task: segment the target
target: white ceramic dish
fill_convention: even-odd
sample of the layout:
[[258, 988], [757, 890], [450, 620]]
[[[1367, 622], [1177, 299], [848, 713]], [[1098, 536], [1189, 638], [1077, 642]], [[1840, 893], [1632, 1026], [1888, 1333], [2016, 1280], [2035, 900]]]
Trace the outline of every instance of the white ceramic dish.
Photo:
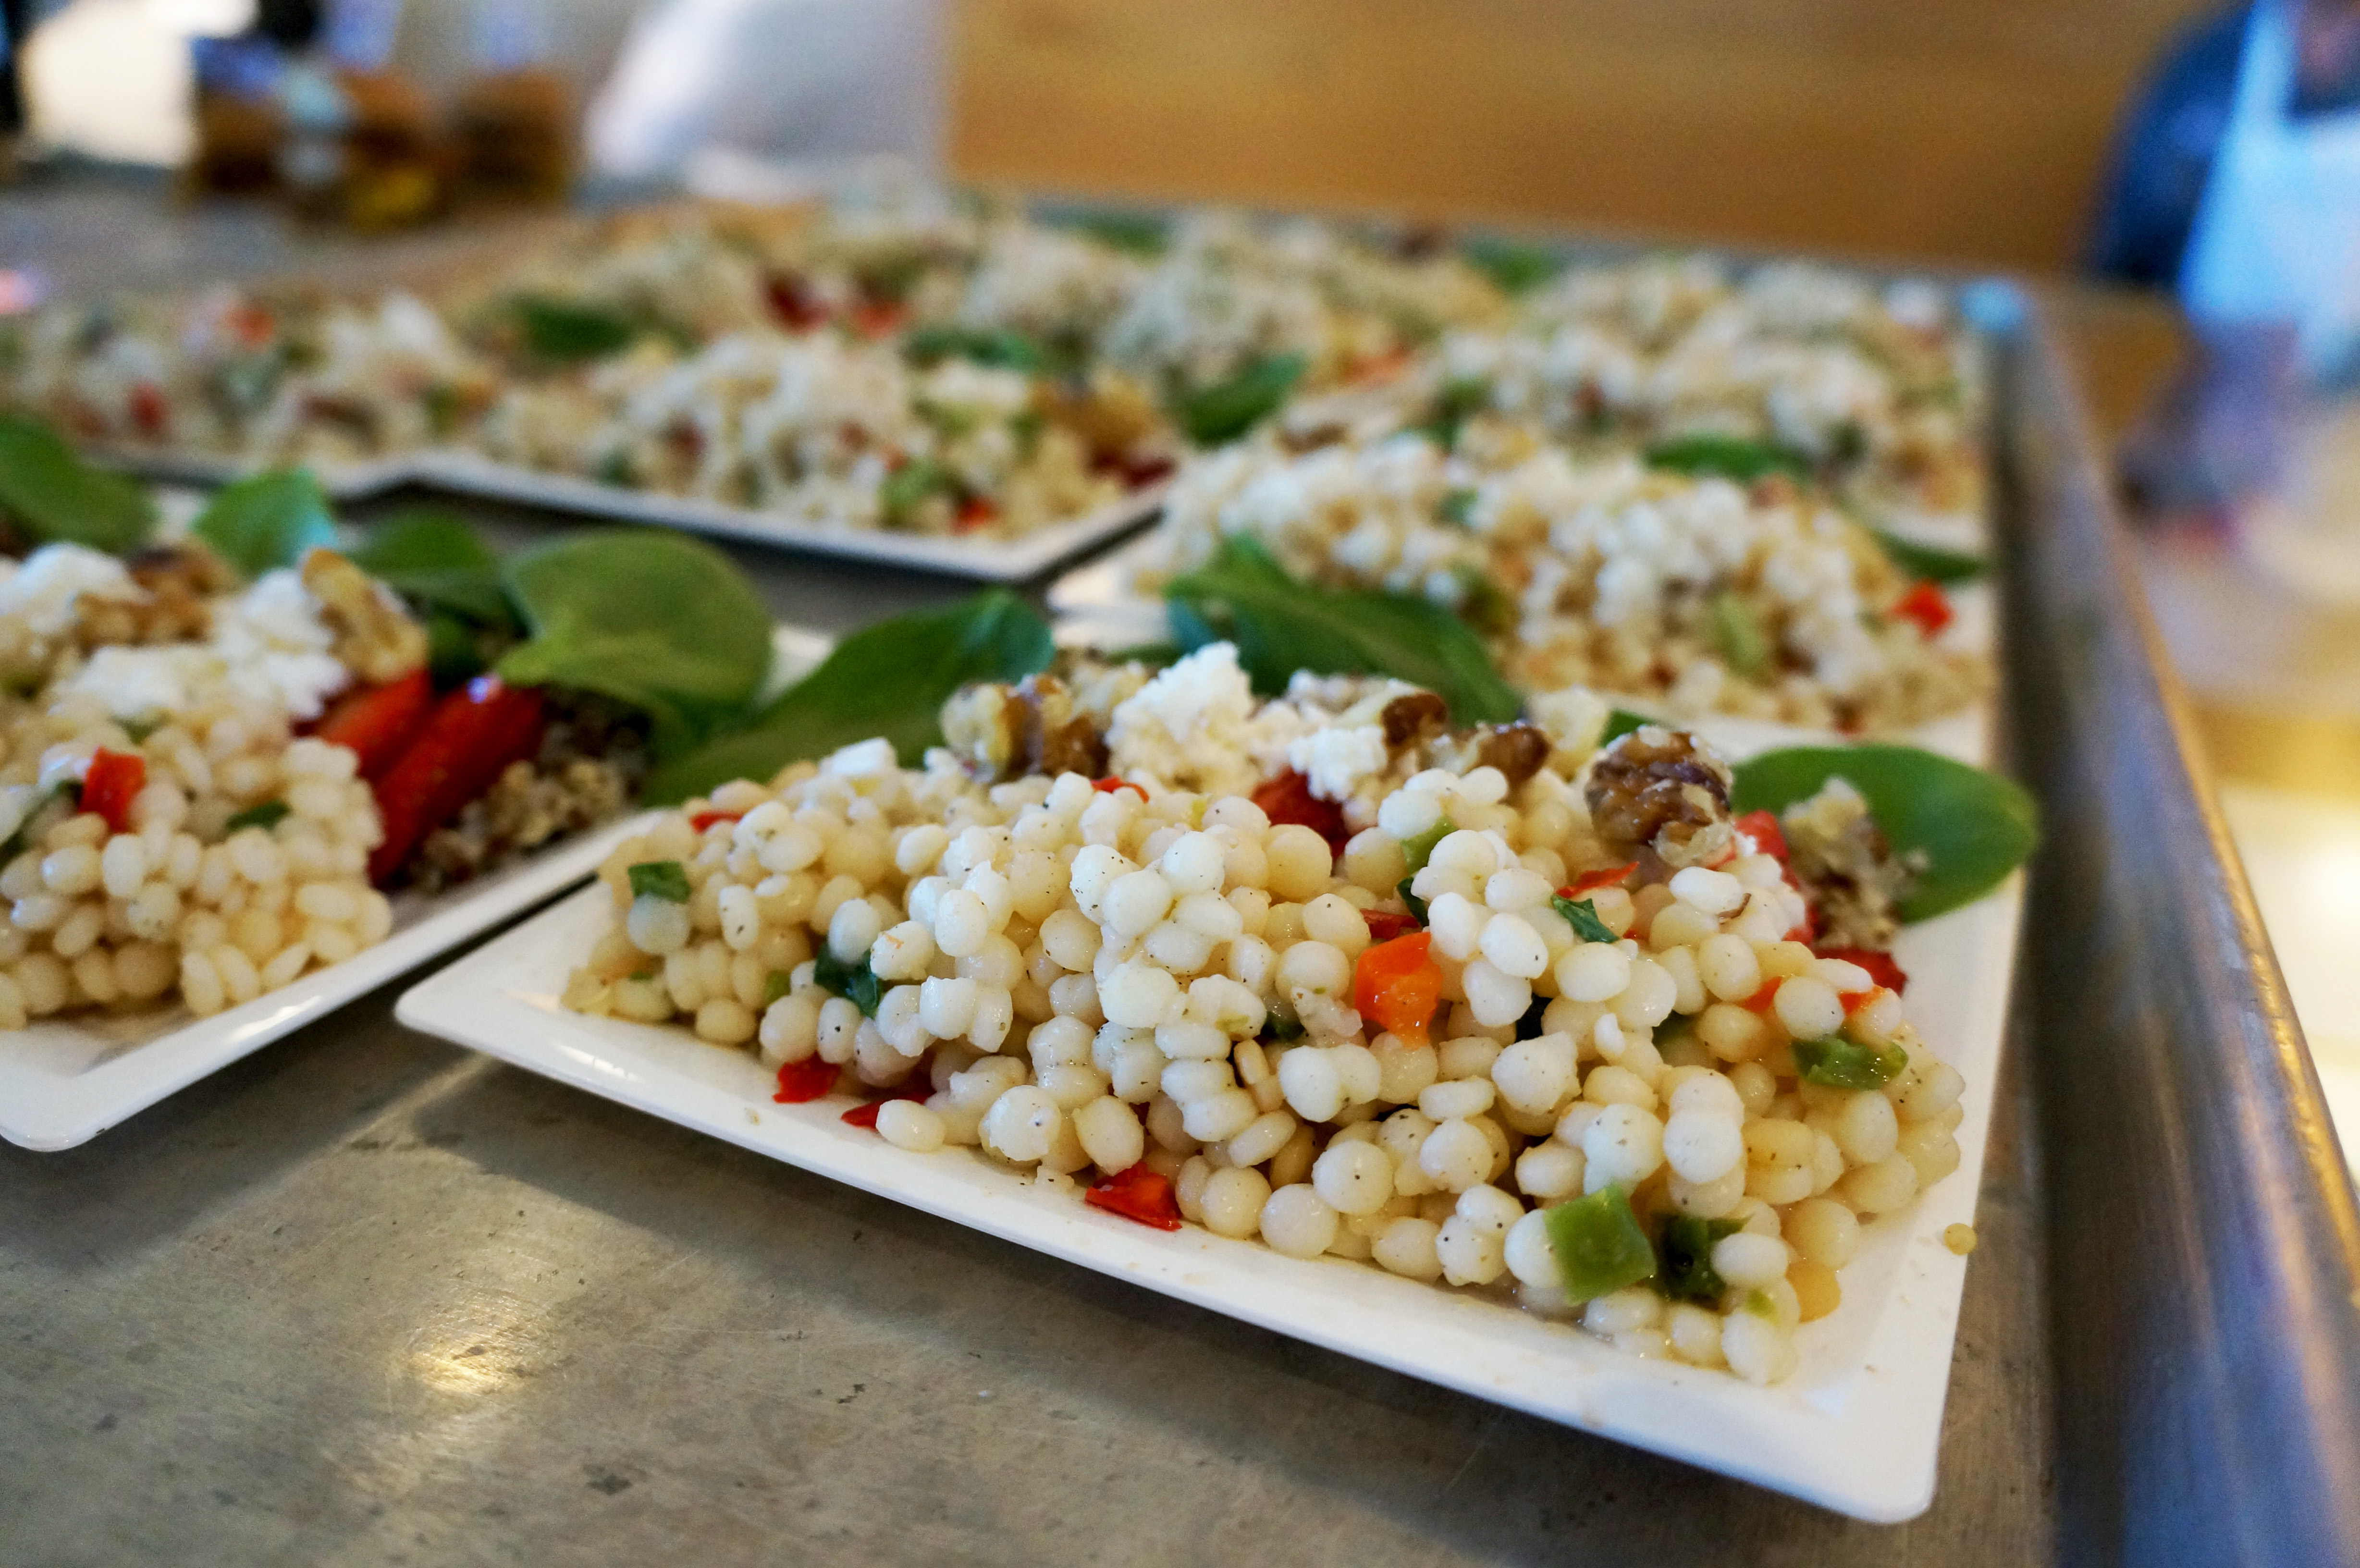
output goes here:
[[[1153, 484], [1096, 512], [1011, 539], [976, 539], [827, 528], [797, 523], [748, 508], [604, 485], [586, 479], [511, 467], [461, 450], [431, 450], [361, 463], [312, 466], [324, 490], [338, 500], [364, 497], [409, 482], [470, 495], [613, 519], [652, 523], [714, 536], [989, 582], [1015, 583], [1032, 580], [1075, 555], [1106, 543], [1150, 519], [1160, 508], [1165, 486]], [[108, 452], [107, 461], [150, 478], [184, 483], [222, 484], [254, 467], [227, 459], [138, 450]]]
[[[397, 896], [393, 933], [382, 943], [240, 1007], [200, 1020], [180, 1007], [129, 1018], [86, 1017], [42, 1021], [23, 1031], [0, 1034], [0, 1139], [36, 1150], [54, 1151], [77, 1146], [172, 1094], [593, 875], [608, 850], [635, 825], [626, 822], [553, 848], [499, 874], [436, 896]], [[781, 625], [773, 629], [773, 662], [765, 694], [773, 694], [825, 659], [833, 640], [800, 627]]]
[[1342, 1259], [1301, 1261], [1191, 1226], [1167, 1234], [1105, 1214], [1028, 1181], [969, 1149], [912, 1156], [839, 1120], [847, 1099], [789, 1106], [772, 1103], [773, 1079], [751, 1055], [702, 1044], [685, 1030], [574, 1016], [556, 1002], [567, 975], [612, 917], [604, 888], [587, 887], [415, 986], [397, 1005], [400, 1021], [659, 1116], [1034, 1249], [1358, 1358], [1785, 1492], [1866, 1520], [1911, 1519], [1930, 1502], [1965, 1262], [1942, 1246], [1943, 1228], [1973, 1215], [1998, 1065], [2021, 902], [2018, 879], [1991, 897], [1904, 933], [1896, 956], [1912, 977], [1907, 1008], [1934, 1049], [1967, 1077], [1959, 1170], [1907, 1210], [1868, 1227], [1837, 1312], [1799, 1331], [1800, 1371], [1783, 1386], [1757, 1389], [1729, 1375], [1629, 1357], [1574, 1329], [1526, 1314], [1498, 1295], [1417, 1284]]
[[[1129, 586], [1139, 563], [1153, 545], [1153, 535], [1146, 535], [1063, 574], [1049, 587], [1048, 603], [1056, 615], [1055, 637], [1060, 647], [1113, 649], [1167, 641], [1171, 634], [1162, 601], [1135, 593]], [[1988, 766], [1996, 754], [1995, 705], [1988, 700], [1959, 713], [1920, 725], [1900, 736], [1910, 743], [1975, 766]], [[1987, 584], [1971, 583], [1948, 590], [1956, 618], [1943, 637], [1960, 647], [1990, 650], [1996, 645], [1995, 600]], [[1801, 732], [1765, 722], [1716, 718], [1706, 727], [1739, 747], [1839, 742], [1854, 737]]]

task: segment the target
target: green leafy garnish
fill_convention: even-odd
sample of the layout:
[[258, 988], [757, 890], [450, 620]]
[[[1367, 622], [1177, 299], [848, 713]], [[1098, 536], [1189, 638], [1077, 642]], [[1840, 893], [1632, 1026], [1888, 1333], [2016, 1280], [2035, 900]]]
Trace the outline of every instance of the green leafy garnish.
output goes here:
[[1769, 664], [1772, 650], [1769, 640], [1752, 607], [1733, 591], [1722, 590], [1710, 600], [1709, 610], [1713, 638], [1727, 665], [1740, 675], [1759, 675]]
[[628, 884], [634, 898], [650, 897], [673, 903], [686, 904], [694, 895], [683, 866], [677, 859], [634, 864], [627, 870]]
[[1462, 248], [1463, 258], [1486, 275], [1502, 291], [1513, 296], [1526, 293], [1555, 278], [1562, 264], [1557, 256], [1543, 247], [1529, 244], [1492, 239], [1480, 239], [1468, 242]]
[[1276, 410], [1284, 402], [1307, 367], [1307, 359], [1298, 353], [1257, 358], [1226, 379], [1187, 392], [1177, 398], [1174, 413], [1190, 441], [1200, 447], [1220, 445], [1241, 437]]
[[1397, 884], [1396, 890], [1411, 918], [1422, 928], [1429, 924], [1428, 902], [1415, 895], [1412, 890], [1415, 878], [1414, 875], [1403, 877]]
[[1295, 581], [1256, 539], [1240, 534], [1227, 539], [1212, 562], [1165, 585], [1167, 609], [1177, 640], [1191, 651], [1217, 639], [1232, 642], [1257, 691], [1281, 693], [1295, 672], [1389, 675], [1441, 695], [1458, 725], [1511, 722], [1521, 712], [1521, 699], [1501, 676], [1475, 633], [1448, 611], [1425, 599], [1371, 590], [1334, 590]]
[[428, 637], [428, 664], [431, 679], [437, 689], [447, 690], [474, 678], [490, 667], [475, 627], [452, 612], [440, 608], [429, 611], [423, 623]]
[[1831, 1088], [1860, 1091], [1882, 1088], [1907, 1066], [1907, 1053], [1896, 1044], [1878, 1049], [1831, 1037], [1819, 1040], [1793, 1041], [1791, 1049], [1797, 1067], [1804, 1080]]
[[562, 685], [598, 692], [645, 711], [652, 721], [651, 745], [659, 759], [680, 754], [743, 713], [768, 673], [772, 654], [770, 614], [727, 556], [710, 545], [665, 530], [630, 528], [563, 538], [528, 549], [508, 561], [503, 575], [508, 596], [521, 613], [529, 638], [498, 659], [497, 673], [513, 685]]
[[512, 628], [517, 623], [501, 582], [499, 557], [464, 520], [446, 513], [415, 511], [376, 524], [349, 553], [355, 563], [421, 607], [446, 610], [477, 625]]
[[771, 702], [746, 727], [655, 769], [642, 793], [651, 803], [679, 800], [737, 779], [768, 779], [789, 762], [826, 755], [846, 745], [881, 735], [908, 761], [942, 741], [938, 714], [944, 702], [969, 682], [1014, 681], [1046, 668], [1054, 652], [1048, 626], [1035, 611], [1007, 589], [994, 588], [952, 607], [881, 621], [844, 639], [814, 670]]
[[1452, 575], [1461, 587], [1460, 615], [1469, 625], [1488, 636], [1502, 636], [1514, 629], [1519, 617], [1514, 600], [1478, 566], [1471, 562], [1461, 561], [1452, 564]]
[[233, 814], [224, 824], [225, 833], [235, 833], [248, 828], [259, 828], [267, 832], [291, 813], [291, 808], [282, 800], [271, 800], [259, 803]]
[[1599, 744], [1601, 747], [1647, 724], [1657, 722], [1646, 716], [1618, 707], [1612, 710], [1607, 722], [1601, 735]]
[[920, 458], [906, 462], [888, 474], [880, 485], [879, 498], [885, 521], [888, 527], [905, 528], [910, 525], [920, 504], [934, 495], [956, 495], [957, 484], [947, 468], [930, 459]]
[[1747, 484], [1778, 472], [1801, 479], [1810, 477], [1811, 464], [1803, 455], [1769, 442], [1721, 435], [1700, 434], [1672, 439], [1648, 447], [1644, 460], [1650, 467], [1697, 476], [1717, 476]]
[[881, 998], [884, 985], [873, 971], [866, 955], [856, 964], [847, 964], [824, 947], [814, 961], [814, 981], [818, 985], [855, 1003], [863, 1014], [875, 1018]]
[[512, 299], [510, 309], [524, 346], [532, 356], [556, 364], [574, 364], [609, 356], [628, 347], [641, 334], [644, 324], [620, 312], [604, 306], [528, 293]]
[[1732, 808], [1739, 814], [1756, 810], [1782, 811], [1816, 794], [1830, 778], [1842, 777], [1859, 791], [1896, 854], [1923, 855], [1926, 868], [1899, 910], [1905, 921], [1922, 920], [1972, 901], [1993, 888], [2028, 856], [2038, 841], [2038, 807], [2027, 792], [2009, 780], [1929, 752], [1899, 745], [1787, 748], [1764, 753], [1736, 767]]
[[1267, 1015], [1262, 1038], [1275, 1042], [1288, 1042], [1304, 1038], [1307, 1030], [1296, 1017], [1273, 1010]]
[[1988, 563], [1983, 558], [1911, 541], [1887, 530], [1870, 529], [1881, 548], [1904, 574], [1915, 580], [1948, 584], [1978, 577], [1988, 570]]
[[1569, 1302], [1581, 1303], [1647, 1279], [1656, 1272], [1656, 1257], [1621, 1186], [1610, 1184], [1598, 1192], [1546, 1210], [1544, 1222], [1557, 1264], [1564, 1291]]
[[112, 554], [126, 554], [145, 542], [155, 526], [155, 509], [145, 489], [132, 481], [85, 463], [60, 437], [43, 423], [0, 415], [0, 512], [38, 542], [72, 542]]
[[946, 324], [919, 326], [905, 336], [901, 345], [904, 356], [923, 367], [951, 358], [963, 358], [982, 365], [1011, 370], [1030, 376], [1040, 374], [1048, 364], [1048, 355], [1040, 343], [1026, 334], [1008, 328], [993, 329]]
[[118, 720], [118, 724], [131, 742], [136, 745], [142, 743], [169, 722], [169, 716], [160, 711], [152, 711], [131, 717]]
[[1447, 452], [1454, 447], [1459, 430], [1467, 419], [1481, 410], [1491, 400], [1491, 384], [1475, 377], [1455, 377], [1446, 382], [1437, 394], [1432, 417], [1419, 429]]
[[1472, 488], [1457, 488], [1447, 493], [1437, 509], [1441, 521], [1462, 529], [1470, 529], [1473, 508], [1479, 494]]
[[1658, 1234], [1662, 1267], [1656, 1278], [1656, 1289], [1671, 1300], [1717, 1303], [1726, 1289], [1726, 1283], [1713, 1268], [1710, 1258], [1714, 1244], [1743, 1228], [1741, 1222], [1726, 1218], [1713, 1219], [1677, 1214], [1666, 1216]]
[[268, 471], [232, 484], [218, 492], [191, 526], [191, 531], [251, 581], [273, 570], [296, 566], [311, 547], [335, 548], [339, 540], [331, 503], [309, 470], [300, 469]]
[[765, 978], [762, 1005], [766, 1008], [792, 993], [792, 975], [787, 972], [770, 971]]
[[1423, 870], [1429, 862], [1432, 855], [1443, 839], [1459, 830], [1448, 816], [1442, 816], [1426, 831], [1402, 843], [1405, 862], [1412, 876]]
[[1137, 255], [1152, 256], [1162, 255], [1168, 246], [1169, 224], [1165, 219], [1149, 214], [1106, 212], [1076, 215], [1054, 221], [1115, 249]]
[[1560, 894], [1552, 897], [1551, 905], [1559, 915], [1566, 919], [1578, 937], [1585, 942], [1615, 943], [1621, 939], [1597, 916], [1592, 899], [1575, 900]]

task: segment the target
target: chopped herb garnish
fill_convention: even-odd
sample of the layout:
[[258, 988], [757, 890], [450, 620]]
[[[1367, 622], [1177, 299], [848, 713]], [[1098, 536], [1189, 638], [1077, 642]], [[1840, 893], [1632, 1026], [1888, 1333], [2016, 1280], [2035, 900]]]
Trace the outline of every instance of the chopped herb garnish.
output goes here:
[[1476, 377], [1455, 377], [1446, 382], [1436, 396], [1433, 417], [1419, 429], [1446, 452], [1452, 450], [1463, 423], [1488, 405], [1491, 392], [1490, 383]]
[[1041, 374], [1048, 360], [1043, 346], [1026, 334], [1009, 329], [987, 329], [947, 324], [919, 326], [902, 340], [904, 357], [923, 367], [952, 358], [962, 358], [981, 365], [1015, 371], [1029, 376]]
[[1565, 1294], [1571, 1302], [1583, 1302], [1652, 1277], [1658, 1268], [1655, 1252], [1620, 1186], [1611, 1184], [1597, 1192], [1544, 1210], [1546, 1229], [1555, 1253]]
[[1437, 507], [1438, 515], [1443, 521], [1454, 527], [1463, 529], [1471, 528], [1471, 514], [1479, 494], [1471, 488], [1457, 488], [1447, 493]]
[[1699, 434], [1667, 441], [1650, 447], [1644, 455], [1647, 466], [1696, 476], [1718, 476], [1740, 483], [1751, 483], [1772, 474], [1786, 474], [1799, 480], [1809, 477], [1811, 464], [1804, 456], [1773, 443], [1721, 435]]
[[1537, 245], [1494, 239], [1480, 239], [1469, 242], [1461, 250], [1466, 261], [1484, 273], [1502, 291], [1513, 296], [1527, 293], [1556, 276], [1563, 263], [1557, 256]]
[[1416, 896], [1412, 890], [1415, 877], [1404, 877], [1397, 885], [1396, 890], [1412, 919], [1422, 928], [1429, 923], [1427, 901]]
[[772, 971], [766, 977], [761, 1005], [766, 1008], [792, 993], [792, 976], [788, 972]]
[[889, 527], [906, 527], [911, 523], [919, 506], [932, 495], [956, 494], [956, 484], [948, 469], [930, 459], [914, 459], [889, 474], [879, 488], [880, 504]]
[[1983, 558], [1911, 541], [1885, 529], [1870, 530], [1890, 561], [1906, 575], [1914, 580], [1946, 584], [1973, 579], [1986, 572], [1988, 563]]
[[1190, 441], [1199, 446], [1216, 446], [1239, 439], [1279, 408], [1302, 376], [1309, 363], [1304, 354], [1290, 354], [1256, 359], [1225, 379], [1190, 391], [1177, 398], [1173, 411]]
[[873, 971], [865, 954], [857, 965], [844, 963], [824, 949], [814, 960], [814, 982], [822, 987], [855, 1003], [863, 1014], [872, 1018], [876, 1016], [883, 990], [882, 983]]
[[141, 744], [168, 722], [167, 716], [160, 713], [150, 713], [118, 721], [128, 738], [135, 744]]
[[1741, 675], [1759, 675], [1770, 662], [1771, 645], [1754, 609], [1733, 592], [1725, 590], [1714, 595], [1709, 604], [1712, 637], [1728, 667]]
[[677, 859], [637, 864], [628, 868], [628, 878], [634, 898], [650, 897], [676, 903], [688, 903], [692, 897], [692, 889], [683, 866]]
[[1833, 1088], [1859, 1091], [1881, 1089], [1907, 1066], [1907, 1053], [1896, 1044], [1876, 1049], [1832, 1037], [1819, 1040], [1794, 1041], [1791, 1050], [1797, 1066], [1805, 1081]]
[[1741, 1222], [1729, 1219], [1710, 1219], [1687, 1214], [1671, 1214], [1665, 1219], [1659, 1236], [1661, 1268], [1656, 1279], [1656, 1290], [1672, 1300], [1718, 1303], [1727, 1285], [1711, 1265], [1710, 1255], [1715, 1243], [1743, 1228]]
[[1287, 1014], [1273, 1011], [1268, 1015], [1262, 1039], [1276, 1042], [1287, 1042], [1301, 1039], [1306, 1035], [1306, 1029], [1299, 1019]]
[[224, 824], [225, 832], [234, 833], [248, 828], [259, 828], [267, 832], [291, 813], [291, 808], [282, 800], [271, 800], [257, 804], [231, 816]]
[[1597, 914], [1592, 898], [1584, 898], [1578, 901], [1557, 894], [1551, 898], [1552, 907], [1570, 924], [1577, 936], [1585, 942], [1614, 943], [1620, 939]]

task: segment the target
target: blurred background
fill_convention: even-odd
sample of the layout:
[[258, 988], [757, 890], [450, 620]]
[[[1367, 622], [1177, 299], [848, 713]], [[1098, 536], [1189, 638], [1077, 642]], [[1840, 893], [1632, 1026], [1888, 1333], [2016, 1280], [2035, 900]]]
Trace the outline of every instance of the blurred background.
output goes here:
[[1388, 212], [1643, 240], [1798, 250], [2029, 279], [2076, 367], [2138, 533], [2136, 555], [2333, 1100], [2360, 1117], [2360, 998], [2339, 971], [2360, 942], [2360, 4], [2285, 0], [2227, 8], [2180, 0], [1786, 0], [1775, 6], [1644, 0], [0, 0], [14, 85], [1, 86], [0, 312], [56, 288], [191, 282], [193, 271], [287, 267], [318, 234], [462, 228], [486, 211], [695, 193], [787, 198], [881, 157], [926, 175], [1054, 193]]

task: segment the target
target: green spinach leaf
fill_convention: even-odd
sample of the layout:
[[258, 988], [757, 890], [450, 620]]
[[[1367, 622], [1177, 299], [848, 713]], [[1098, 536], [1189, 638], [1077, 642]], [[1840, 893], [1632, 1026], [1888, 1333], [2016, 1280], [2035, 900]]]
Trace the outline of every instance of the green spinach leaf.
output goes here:
[[217, 493], [193, 522], [191, 531], [251, 581], [277, 569], [297, 566], [309, 550], [316, 546], [334, 548], [339, 542], [334, 517], [327, 496], [307, 469], [268, 471], [229, 485]]
[[33, 420], [0, 415], [0, 510], [37, 542], [72, 542], [112, 554], [126, 554], [146, 541], [155, 526], [155, 509], [145, 489], [136, 482], [86, 464], [53, 430]]
[[1912, 579], [1947, 584], [1977, 578], [1988, 570], [1988, 562], [1980, 557], [1914, 542], [1885, 529], [1870, 530], [1895, 566]]
[[1466, 260], [1487, 276], [1501, 290], [1513, 296], [1529, 292], [1556, 277], [1563, 266], [1559, 258], [1543, 247], [1530, 244], [1495, 239], [1476, 239], [1466, 244], [1460, 252]]
[[363, 540], [349, 552], [354, 562], [416, 604], [432, 610], [445, 610], [483, 626], [514, 627], [516, 618], [502, 585], [499, 557], [465, 521], [450, 514], [416, 510], [369, 528]]
[[913, 363], [925, 367], [951, 358], [963, 358], [981, 365], [1010, 370], [1030, 376], [1040, 375], [1048, 365], [1048, 355], [1041, 344], [1027, 334], [1010, 329], [989, 329], [949, 324], [934, 324], [917, 327], [902, 339], [902, 354]]
[[1732, 808], [1740, 814], [1759, 809], [1778, 811], [1816, 793], [1831, 778], [1841, 777], [1857, 789], [1896, 853], [1923, 852], [1928, 868], [1900, 909], [1904, 920], [1922, 920], [1972, 901], [1993, 888], [2029, 855], [2038, 840], [2038, 807], [2025, 790], [2006, 779], [1926, 751], [1903, 746], [1872, 746], [1787, 748], [1766, 752], [1736, 766]]
[[1650, 467], [1698, 476], [1714, 475], [1747, 484], [1776, 472], [1807, 480], [1811, 474], [1811, 463], [1800, 454], [1770, 442], [1729, 436], [1701, 434], [1672, 439], [1649, 447], [1644, 459]]
[[771, 659], [771, 623], [766, 607], [727, 556], [711, 546], [669, 531], [632, 528], [561, 538], [510, 557], [503, 574], [508, 595], [521, 615], [529, 637], [500, 658], [496, 670], [510, 684], [567, 686], [603, 693], [642, 709], [653, 720], [652, 746], [659, 758], [679, 755], [742, 713], [759, 691]]
[[1171, 582], [1164, 590], [1176, 640], [1191, 650], [1215, 639], [1233, 642], [1255, 690], [1275, 696], [1299, 669], [1324, 674], [1382, 673], [1418, 685], [1444, 698], [1459, 725], [1511, 722], [1521, 713], [1521, 698], [1502, 678], [1476, 635], [1451, 613], [1422, 598], [1368, 590], [1332, 590], [1294, 580], [1258, 541], [1241, 535], [1231, 537], [1208, 566]]
[[556, 364], [574, 364], [609, 356], [629, 346], [642, 333], [643, 324], [618, 311], [604, 306], [539, 294], [526, 294], [516, 297], [509, 305], [524, 347], [531, 356]]
[[825, 756], [843, 746], [881, 735], [905, 763], [915, 765], [928, 746], [940, 744], [939, 709], [964, 685], [981, 681], [1013, 681], [1046, 668], [1054, 653], [1048, 626], [1032, 607], [1006, 589], [992, 589], [948, 609], [888, 619], [846, 637], [815, 670], [769, 704], [750, 724], [654, 770], [642, 793], [651, 802], [677, 801], [738, 778], [767, 780], [790, 761]]
[[1179, 398], [1174, 412], [1189, 440], [1199, 446], [1218, 446], [1244, 435], [1279, 408], [1307, 368], [1307, 359], [1298, 353], [1259, 358], [1222, 381], [1187, 392]]

